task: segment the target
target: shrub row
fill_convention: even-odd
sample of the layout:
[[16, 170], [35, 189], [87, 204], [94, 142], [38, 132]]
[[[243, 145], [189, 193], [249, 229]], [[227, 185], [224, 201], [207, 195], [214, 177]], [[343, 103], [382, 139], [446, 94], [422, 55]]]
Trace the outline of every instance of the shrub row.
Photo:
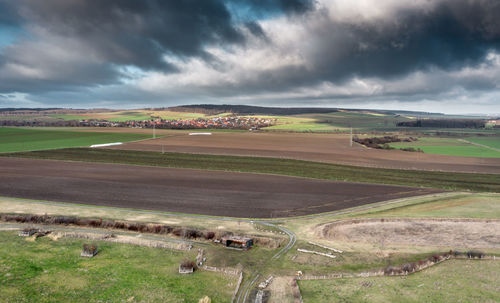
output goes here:
[[394, 149], [388, 145], [388, 143], [401, 142], [409, 142], [418, 141], [418, 139], [416, 138], [411, 137], [402, 139], [397, 136], [372, 137], [368, 138], [360, 138], [356, 136], [353, 140], [358, 143], [366, 146], [371, 148], [380, 149]]
[[17, 214], [13, 215], [9, 214], [0, 214], [0, 220], [7, 222], [29, 223], [42, 224], [72, 225], [99, 228], [107, 228], [140, 232], [144, 233], [165, 234], [172, 234], [176, 236], [191, 239], [202, 238], [210, 240], [216, 237], [215, 233], [211, 231], [203, 231], [160, 224], [149, 224], [145, 223], [110, 220], [87, 218], [81, 218], [70, 216], [53, 216], [45, 215]]
[[451, 251], [445, 253], [439, 254], [435, 254], [425, 259], [416, 262], [406, 263], [399, 266], [387, 266], [384, 270], [384, 275], [399, 275], [412, 273], [423, 268], [428, 266], [453, 257], [465, 256], [472, 259], [477, 258], [481, 259], [485, 257], [485, 254], [483, 252], [475, 251], [471, 251], [463, 252], [455, 251], [449, 250]]
[[476, 119], [419, 119], [412, 121], [406, 121], [397, 123], [397, 127], [426, 127], [447, 128], [485, 128], [486, 120]]

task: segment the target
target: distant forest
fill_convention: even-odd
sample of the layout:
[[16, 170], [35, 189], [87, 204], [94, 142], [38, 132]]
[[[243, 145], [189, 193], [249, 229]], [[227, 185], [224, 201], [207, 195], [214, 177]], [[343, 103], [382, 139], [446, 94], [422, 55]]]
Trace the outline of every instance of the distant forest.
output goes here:
[[315, 113], [326, 113], [337, 112], [339, 109], [331, 108], [291, 108], [269, 107], [265, 107], [241, 105], [218, 105], [205, 104], [201, 105], [187, 105], [168, 108], [169, 110], [181, 112], [192, 112], [213, 115], [223, 113], [231, 113], [243, 115], [257, 114], [264, 115], [291, 115]]
[[243, 115], [290, 115], [322, 113], [328, 113], [337, 112], [343, 110], [347, 110], [351, 112], [366, 112], [366, 111], [389, 115], [408, 114], [425, 116], [428, 115], [443, 115], [438, 113], [422, 112], [398, 110], [397, 111], [389, 110], [354, 109], [338, 108], [331, 108], [287, 107], [266, 107], [243, 105], [230, 105], [226, 104], [222, 105], [208, 104], [200, 104], [196, 105], [187, 105], [165, 108], [151, 108], [154, 110], [162, 110], [167, 109], [172, 111], [185, 112], [201, 113], [210, 115], [214, 115], [222, 113], [231, 113]]
[[474, 119], [421, 119], [423, 120], [408, 121], [396, 123], [398, 127], [425, 127], [446, 128], [484, 128], [486, 124], [486, 120]]

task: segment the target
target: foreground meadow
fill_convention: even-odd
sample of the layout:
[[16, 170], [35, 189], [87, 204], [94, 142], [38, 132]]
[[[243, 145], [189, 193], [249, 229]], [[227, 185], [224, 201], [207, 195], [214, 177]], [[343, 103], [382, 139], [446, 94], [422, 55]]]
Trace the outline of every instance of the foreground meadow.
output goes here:
[[100, 253], [92, 259], [80, 258], [83, 240], [62, 238], [55, 241], [45, 237], [32, 242], [20, 237], [15, 232], [1, 231], [0, 236], [0, 271], [0, 302], [195, 302], [207, 295], [215, 302], [230, 302], [236, 283], [236, 278], [221, 274], [197, 270], [193, 275], [182, 275], [178, 273], [178, 266], [186, 258], [194, 258], [195, 252], [180, 252], [169, 250], [98, 241]]
[[498, 302], [500, 298], [500, 274], [500, 262], [491, 260], [450, 260], [421, 272], [401, 277], [382, 277], [303, 281], [299, 282], [302, 295], [305, 303], [338, 302], [457, 302]]

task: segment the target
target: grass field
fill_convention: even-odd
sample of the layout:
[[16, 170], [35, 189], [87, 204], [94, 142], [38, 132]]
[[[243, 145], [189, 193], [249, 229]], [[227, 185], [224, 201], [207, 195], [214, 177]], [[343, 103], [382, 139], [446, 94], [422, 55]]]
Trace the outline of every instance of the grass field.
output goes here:
[[0, 128], [0, 152], [12, 152], [61, 148], [84, 146], [89, 146], [93, 144], [99, 144], [115, 142], [124, 142], [150, 138], [150, 135], [142, 134], [115, 133], [93, 132], [86, 132], [50, 130], [31, 128]]
[[81, 149], [62, 149], [58, 150], [4, 154], [4, 156], [65, 160], [94, 162], [119, 163], [128, 164], [203, 169], [277, 174], [321, 179], [371, 183], [404, 185], [411, 186], [437, 188], [448, 190], [464, 190], [500, 192], [500, 174], [483, 174], [419, 171], [388, 169], [378, 169], [286, 159], [251, 157], [227, 156], [173, 153], [167, 153], [163, 154], [155, 152], [97, 149]]
[[299, 281], [302, 295], [305, 303], [336, 302], [472, 302], [500, 302], [500, 277], [498, 273], [500, 269], [500, 262], [494, 261], [451, 260], [417, 273], [404, 277], [382, 277], [324, 280]]
[[496, 136], [498, 137], [474, 137], [466, 138], [467, 140], [468, 141], [484, 145], [488, 146], [493, 148], [500, 149], [500, 136]]
[[236, 279], [221, 274], [199, 271], [187, 276], [177, 274], [178, 266], [185, 257], [195, 258], [195, 252], [184, 252], [104, 242], [96, 242], [100, 249], [99, 255], [89, 260], [79, 257], [83, 240], [69, 239], [61, 239], [54, 241], [43, 237], [32, 242], [19, 237], [13, 232], [0, 232], [0, 276], [0, 302], [7, 302], [196, 302], [207, 294], [215, 302], [230, 302], [233, 291], [236, 285]]
[[[496, 151], [490, 148], [474, 145], [455, 138], [424, 137], [423, 137], [417, 141], [411, 142], [391, 143], [390, 146], [397, 148], [403, 148], [407, 147], [420, 148], [426, 153], [447, 155], [456, 156], [483, 157], [496, 158], [500, 158], [500, 151]], [[467, 137], [466, 140], [477, 143], [493, 147], [500, 145], [500, 137]]]
[[500, 197], [496, 196], [491, 196], [487, 194], [482, 195], [480, 194], [471, 196], [465, 195], [460, 195], [430, 199], [424, 202], [411, 205], [393, 207], [387, 210], [381, 210], [373, 211], [365, 215], [372, 217], [395, 217], [430, 218], [434, 217], [443, 218], [487, 218], [496, 219], [500, 218]]
[[397, 122], [410, 120], [407, 118], [381, 114], [346, 112], [333, 112], [325, 114], [306, 114], [290, 116], [272, 116], [277, 119], [277, 125], [265, 128], [265, 130], [291, 131], [300, 132], [334, 132], [345, 131], [351, 127], [357, 131], [386, 130], [394, 130]]
[[[100, 113], [93, 113], [76, 115], [66, 114], [57, 114], [49, 115], [48, 117], [61, 119], [66, 120], [72, 120], [95, 119], [106, 120], [116, 122], [121, 122], [131, 120], [148, 120], [153, 118], [151, 117], [160, 117], [167, 120], [194, 119], [216, 117], [198, 113], [181, 112], [167, 111], [136, 110], [131, 110], [127, 111], [106, 112]], [[221, 114], [215, 116], [223, 116], [229, 114]]]
[[4, 121], [8, 120], [15, 121], [31, 121], [35, 120], [40, 121], [55, 121], [58, 119], [47, 115], [0, 115], [0, 121]]

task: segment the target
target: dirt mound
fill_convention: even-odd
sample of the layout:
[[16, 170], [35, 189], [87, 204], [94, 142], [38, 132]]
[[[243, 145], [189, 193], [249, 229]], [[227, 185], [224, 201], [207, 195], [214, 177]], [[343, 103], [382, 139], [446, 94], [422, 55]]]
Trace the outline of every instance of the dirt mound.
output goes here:
[[321, 237], [336, 241], [369, 243], [372, 244], [395, 244], [421, 246], [442, 246], [458, 248], [500, 248], [500, 220], [434, 219], [368, 219], [364, 220], [353, 220], [331, 223], [319, 226], [317, 232]]

